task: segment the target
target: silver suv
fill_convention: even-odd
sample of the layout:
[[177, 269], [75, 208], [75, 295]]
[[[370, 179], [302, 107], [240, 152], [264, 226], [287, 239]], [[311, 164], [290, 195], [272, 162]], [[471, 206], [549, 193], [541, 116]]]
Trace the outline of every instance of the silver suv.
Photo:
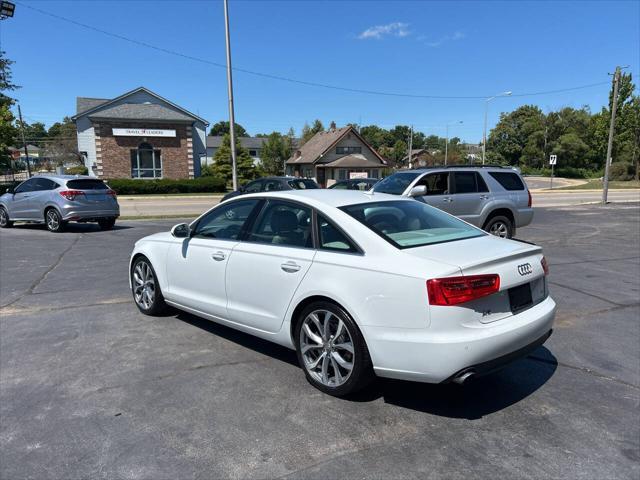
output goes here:
[[518, 171], [509, 167], [437, 167], [425, 169], [400, 171], [382, 180], [373, 187], [373, 192], [410, 196], [458, 217], [495, 235], [505, 238], [512, 238], [517, 228], [530, 224], [533, 217], [532, 201], [530, 193]]
[[14, 189], [8, 189], [0, 198], [0, 227], [4, 228], [11, 227], [14, 221], [44, 223], [51, 232], [61, 232], [68, 221], [85, 222], [97, 222], [102, 230], [111, 229], [120, 213], [116, 195], [102, 180], [87, 176], [55, 175], [37, 175], [21, 183]]

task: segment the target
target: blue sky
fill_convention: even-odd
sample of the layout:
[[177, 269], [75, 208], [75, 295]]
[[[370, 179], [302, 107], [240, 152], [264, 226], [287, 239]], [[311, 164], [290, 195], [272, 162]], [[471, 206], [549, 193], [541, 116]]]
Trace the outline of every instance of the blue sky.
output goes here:
[[[455, 96], [489, 96], [509, 89], [515, 94], [546, 91], [610, 81], [608, 74], [618, 65], [629, 65], [636, 81], [640, 70], [640, 1], [503, 2], [495, 1], [230, 1], [233, 66], [295, 79], [350, 88], [418, 95]], [[93, 1], [17, 0], [16, 17], [1, 22], [1, 47], [14, 61], [14, 81], [23, 87], [16, 93], [28, 122], [41, 121], [48, 125], [74, 112], [76, 96], [113, 97], [143, 85], [213, 122], [228, 118], [225, 69], [140, 46], [42, 14], [29, 6], [142, 42], [220, 64], [225, 62], [223, 7], [221, 1]], [[332, 119], [339, 125], [352, 122], [390, 127], [396, 124], [413, 124], [419, 131], [444, 135], [446, 123], [463, 120], [464, 124], [450, 127], [450, 134], [471, 142], [481, 140], [484, 109], [483, 99], [431, 99], [373, 95], [307, 86], [236, 72], [234, 77], [236, 118], [251, 134], [301, 127], [319, 117], [327, 126]], [[489, 124], [494, 125], [500, 113], [530, 102], [538, 105], [545, 111], [563, 106], [601, 108], [607, 100], [608, 84], [569, 92], [527, 97], [500, 98], [490, 103]]]

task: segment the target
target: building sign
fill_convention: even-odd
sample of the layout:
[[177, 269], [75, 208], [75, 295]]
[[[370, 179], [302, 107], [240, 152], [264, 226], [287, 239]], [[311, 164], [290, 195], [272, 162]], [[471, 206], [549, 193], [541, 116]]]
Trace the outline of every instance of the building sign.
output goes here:
[[368, 178], [368, 173], [366, 172], [350, 172], [349, 174], [349, 178], [351, 179]]
[[176, 130], [172, 129], [155, 129], [133, 128], [113, 128], [113, 136], [125, 136], [148, 137], [176, 137]]

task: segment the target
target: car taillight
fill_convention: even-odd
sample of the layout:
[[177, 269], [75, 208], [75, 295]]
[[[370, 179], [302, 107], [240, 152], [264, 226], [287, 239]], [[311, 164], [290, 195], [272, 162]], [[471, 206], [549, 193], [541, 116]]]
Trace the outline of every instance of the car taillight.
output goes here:
[[117, 198], [117, 195], [115, 191], [111, 189], [109, 189], [106, 193], [106, 194], [111, 196], [115, 198]]
[[541, 260], [541, 264], [544, 271], [544, 275], [546, 276], [549, 275], [549, 267], [545, 257], [544, 256]]
[[461, 304], [469, 301], [490, 295], [499, 291], [500, 285], [500, 278], [498, 274], [487, 274], [483, 275], [478, 275], [440, 278], [427, 280], [427, 287], [429, 302], [432, 305], [437, 305], [444, 306]]
[[78, 197], [83, 196], [85, 195], [83, 191], [77, 190], [65, 190], [58, 193], [68, 200], [73, 201]]
[[532, 196], [530, 190], [527, 189], [528, 197], [528, 207], [532, 207]]

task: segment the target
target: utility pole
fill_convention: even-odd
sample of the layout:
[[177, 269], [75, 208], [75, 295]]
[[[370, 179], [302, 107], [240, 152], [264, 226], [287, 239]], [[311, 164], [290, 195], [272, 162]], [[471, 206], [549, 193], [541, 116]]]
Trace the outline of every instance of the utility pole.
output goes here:
[[24, 126], [23, 118], [22, 117], [20, 105], [18, 103], [18, 110], [20, 122], [21, 129], [21, 133], [24, 149], [26, 160], [27, 170], [28, 174], [28, 178], [31, 178], [31, 172], [29, 158], [28, 153], [28, 149], [27, 144], [25, 139]]
[[225, 23], [226, 45], [227, 74], [228, 86], [229, 111], [230, 133], [230, 143], [232, 162], [232, 187], [234, 191], [238, 189], [237, 168], [237, 161], [235, 135], [235, 127], [234, 108], [232, 75], [231, 54], [228, 6], [228, 0], [224, 0], [224, 13]]
[[606, 205], [608, 194], [609, 171], [611, 160], [613, 143], [613, 139], [615, 127], [615, 119], [617, 107], [618, 92], [621, 68], [617, 65], [613, 78], [613, 94], [611, 110], [611, 116], [607, 152], [605, 162], [605, 170], [603, 182], [603, 190], [602, 203]]
[[413, 127], [411, 124], [410, 131], [409, 140], [408, 144], [409, 148], [408, 153], [408, 165], [411, 170], [412, 166], [412, 143], [413, 131]]

